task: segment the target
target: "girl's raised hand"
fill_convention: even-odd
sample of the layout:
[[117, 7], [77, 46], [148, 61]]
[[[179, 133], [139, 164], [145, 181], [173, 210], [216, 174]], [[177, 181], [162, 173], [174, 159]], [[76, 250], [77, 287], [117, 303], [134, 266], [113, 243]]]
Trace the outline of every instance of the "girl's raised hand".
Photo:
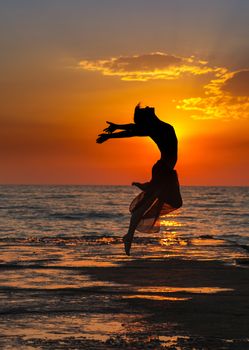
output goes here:
[[114, 132], [117, 128], [116, 126], [117, 125], [111, 122], [107, 121], [105, 122], [110, 125], [102, 131], [104, 131], [110, 133]]

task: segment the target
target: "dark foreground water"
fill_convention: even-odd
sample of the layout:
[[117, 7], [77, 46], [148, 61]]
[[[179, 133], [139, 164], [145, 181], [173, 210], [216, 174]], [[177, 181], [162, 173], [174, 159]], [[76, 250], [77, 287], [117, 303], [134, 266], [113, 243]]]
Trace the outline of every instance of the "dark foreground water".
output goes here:
[[[109, 295], [103, 293], [111, 288], [116, 291], [122, 287], [122, 293], [138, 293], [127, 283], [120, 283], [92, 277], [86, 268], [113, 267], [128, 261], [138, 260], [175, 259], [201, 261], [218, 260], [227, 265], [247, 267], [249, 246], [248, 215], [248, 201], [249, 187], [182, 187], [184, 206], [179, 210], [163, 218], [161, 222], [161, 232], [157, 234], [137, 234], [132, 249], [130, 259], [124, 255], [121, 238], [127, 231], [130, 216], [128, 211], [129, 203], [138, 192], [135, 188], [122, 186], [0, 186], [0, 334], [0, 346], [4, 349], [49, 349], [51, 345], [42, 344], [41, 340], [59, 340], [61, 347], [51, 346], [51, 348], [77, 348], [67, 344], [63, 347], [63, 339], [77, 339], [82, 337], [110, 342], [110, 337], [121, 334], [129, 328], [138, 331], [141, 327], [138, 314], [119, 313], [114, 315], [111, 311], [112, 306]], [[160, 332], [161, 340], [171, 341], [168, 328], [166, 333]], [[219, 287], [207, 290], [199, 288], [199, 292], [216, 293]], [[147, 290], [150, 300], [156, 297], [151, 290]]]

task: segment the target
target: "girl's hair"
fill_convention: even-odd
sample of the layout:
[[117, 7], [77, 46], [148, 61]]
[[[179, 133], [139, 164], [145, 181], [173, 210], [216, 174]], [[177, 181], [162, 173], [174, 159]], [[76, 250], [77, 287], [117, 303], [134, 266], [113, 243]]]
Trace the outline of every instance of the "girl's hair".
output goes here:
[[146, 124], [149, 122], [158, 120], [157, 116], [155, 115], [155, 111], [154, 107], [152, 107], [146, 106], [145, 108], [141, 108], [140, 103], [138, 103], [135, 108], [134, 113], [134, 122], [137, 124]]

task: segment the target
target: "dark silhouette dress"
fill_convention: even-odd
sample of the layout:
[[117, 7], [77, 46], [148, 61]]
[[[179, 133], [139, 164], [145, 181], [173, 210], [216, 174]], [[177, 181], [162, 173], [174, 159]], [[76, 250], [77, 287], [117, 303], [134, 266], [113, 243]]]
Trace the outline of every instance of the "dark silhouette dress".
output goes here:
[[155, 163], [152, 169], [152, 176], [150, 181], [143, 185], [143, 189], [141, 193], [134, 198], [130, 205], [130, 212], [132, 213], [141, 206], [148, 208], [144, 211], [143, 215], [136, 228], [139, 232], [159, 232], [160, 228], [160, 222], [159, 217], [167, 214], [181, 207], [182, 205], [182, 199], [180, 191], [177, 173], [174, 169], [177, 159], [177, 138], [173, 127], [169, 124], [158, 120], [156, 128], [151, 128], [151, 132], [147, 133], [157, 145], [161, 153], [161, 159]]

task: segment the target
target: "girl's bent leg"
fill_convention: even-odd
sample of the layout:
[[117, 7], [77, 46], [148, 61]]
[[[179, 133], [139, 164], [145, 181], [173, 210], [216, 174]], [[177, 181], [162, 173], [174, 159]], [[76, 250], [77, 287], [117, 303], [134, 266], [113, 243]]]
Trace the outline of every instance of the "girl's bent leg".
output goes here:
[[128, 256], [130, 255], [130, 251], [135, 231], [137, 226], [142, 218], [144, 214], [150, 207], [153, 203], [155, 199], [156, 198], [149, 198], [148, 200], [144, 201], [144, 203], [137, 209], [133, 212], [131, 217], [130, 222], [129, 228], [127, 233], [123, 238], [125, 252]]

